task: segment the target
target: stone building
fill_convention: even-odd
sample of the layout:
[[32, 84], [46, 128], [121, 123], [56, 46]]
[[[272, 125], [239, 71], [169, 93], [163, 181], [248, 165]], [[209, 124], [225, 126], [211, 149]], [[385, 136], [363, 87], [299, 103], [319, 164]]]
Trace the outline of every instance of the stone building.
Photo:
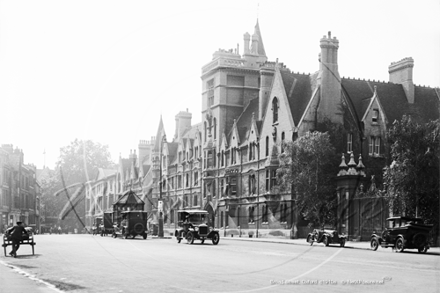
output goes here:
[[[145, 200], [145, 209], [151, 213], [151, 223], [157, 223], [158, 200], [163, 201], [164, 230], [172, 234], [176, 223], [176, 211], [180, 209], [199, 208], [207, 210], [210, 214], [210, 223], [221, 229], [223, 235], [289, 235], [293, 226], [302, 223], [294, 223], [293, 210], [294, 201], [290, 193], [281, 193], [276, 181], [276, 171], [279, 165], [278, 155], [283, 152], [283, 142], [292, 141], [310, 131], [325, 131], [334, 126], [338, 129], [336, 157], [344, 154], [342, 168], [346, 157], [351, 159], [345, 170], [335, 170], [335, 178], [339, 174], [338, 196], [350, 202], [361, 184], [369, 185], [369, 178], [373, 175], [380, 181], [382, 168], [388, 163], [386, 155], [389, 151], [385, 135], [392, 123], [406, 114], [422, 122], [439, 119], [439, 90], [414, 84], [412, 74], [414, 63], [413, 58], [405, 58], [389, 65], [389, 81], [364, 80], [341, 77], [338, 70], [338, 56], [339, 40], [329, 32], [320, 39], [317, 71], [309, 74], [295, 72], [277, 60], [269, 61], [265, 49], [258, 21], [252, 35], [245, 33], [243, 51], [241, 55], [239, 49], [219, 50], [214, 53], [211, 61], [202, 67], [201, 76], [202, 83], [201, 108], [203, 121], [192, 125], [191, 113], [183, 111], [176, 115], [176, 124], [174, 137], [167, 139], [161, 118], [156, 136], [149, 141], [139, 143], [139, 159], [133, 150], [128, 159], [121, 159], [116, 174], [108, 176], [115, 188], [101, 189], [119, 194], [131, 187]], [[347, 233], [354, 233], [352, 227], [344, 226]], [[305, 229], [299, 231], [298, 237], [305, 233]], [[358, 162], [354, 168], [354, 156]]]
[[16, 221], [21, 221], [27, 225], [32, 226], [36, 229], [39, 229], [40, 221], [40, 202], [40, 188], [36, 181], [36, 166], [24, 163], [24, 152], [17, 148], [14, 149], [12, 144], [3, 144], [0, 149], [0, 226], [1, 230], [8, 226], [15, 225]]

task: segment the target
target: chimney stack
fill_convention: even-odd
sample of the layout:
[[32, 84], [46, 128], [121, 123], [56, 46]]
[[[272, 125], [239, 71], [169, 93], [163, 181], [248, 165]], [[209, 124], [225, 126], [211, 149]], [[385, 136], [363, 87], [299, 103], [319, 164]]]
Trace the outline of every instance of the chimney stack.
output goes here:
[[408, 103], [413, 104], [414, 102], [414, 92], [413, 73], [414, 61], [412, 57], [408, 57], [396, 62], [394, 62], [389, 65], [389, 80], [391, 83], [400, 84], [403, 86], [408, 102]]

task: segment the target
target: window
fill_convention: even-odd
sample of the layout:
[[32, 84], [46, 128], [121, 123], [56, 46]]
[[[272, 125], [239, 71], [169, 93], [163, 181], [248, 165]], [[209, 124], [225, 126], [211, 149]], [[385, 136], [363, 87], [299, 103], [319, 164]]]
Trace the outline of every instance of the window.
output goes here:
[[223, 168], [225, 161], [225, 154], [223, 150], [222, 149], [221, 156], [221, 165]]
[[272, 102], [273, 119], [273, 123], [279, 122], [278, 121], [278, 100], [275, 96]]
[[379, 110], [377, 109], [373, 109], [372, 122], [378, 122], [379, 116]]
[[249, 215], [249, 223], [254, 223], [254, 212], [255, 208], [252, 206], [248, 208], [250, 209], [248, 211]]
[[186, 182], [185, 186], [188, 187], [189, 187], [189, 174], [186, 174]]
[[237, 186], [237, 178], [235, 177], [229, 177], [229, 183], [231, 192], [229, 193], [233, 196], [237, 195], [236, 194], [237, 188], [236, 184]]
[[214, 79], [212, 79], [207, 82], [207, 91], [208, 103], [208, 107], [211, 107], [214, 103]]
[[197, 206], [198, 204], [198, 198], [196, 194], [194, 197], [194, 204], [192, 205]]
[[347, 136], [347, 153], [351, 153], [353, 150], [352, 145], [353, 135], [352, 133], [348, 133]]
[[277, 185], [277, 183], [276, 170], [272, 170], [271, 173], [272, 174], [271, 181], [271, 186], [270, 186], [271, 188]]
[[204, 142], [208, 141], [207, 140], [207, 123], [205, 120], [204, 125]]
[[198, 186], [199, 185], [198, 178], [198, 172], [195, 172], [194, 175], [194, 186]]
[[223, 178], [221, 179], [220, 180], [220, 193], [222, 197], [225, 195], [225, 189], [224, 178]]
[[182, 175], [178, 175], [177, 178], [177, 188], [182, 188]]
[[264, 223], [268, 223], [268, 207], [267, 205], [263, 205], [262, 208], [262, 222]]
[[284, 149], [285, 145], [284, 146], [285, 142], [285, 132], [283, 131], [281, 135], [281, 153], [284, 153]]
[[270, 189], [270, 170], [266, 170], [266, 182], [265, 187], [266, 191], [269, 191]]
[[379, 156], [380, 154], [380, 145], [381, 139], [380, 137], [370, 136], [369, 147], [369, 155], [372, 156]]
[[256, 190], [256, 182], [255, 175], [253, 174], [251, 175], [249, 175], [249, 195], [255, 194]]
[[216, 138], [217, 126], [217, 122], [215, 117], [213, 120], [214, 135], [213, 136], [215, 140]]
[[270, 156], [269, 155], [269, 136], [266, 136], [266, 157]]
[[282, 205], [281, 203], [280, 210], [280, 222], [282, 223], [286, 223], [287, 221], [287, 206], [284, 202]]

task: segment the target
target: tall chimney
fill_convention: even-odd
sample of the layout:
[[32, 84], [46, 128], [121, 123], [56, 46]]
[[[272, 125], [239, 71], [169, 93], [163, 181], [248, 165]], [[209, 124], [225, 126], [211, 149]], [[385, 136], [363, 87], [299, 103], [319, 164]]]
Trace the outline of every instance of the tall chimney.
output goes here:
[[409, 104], [414, 104], [414, 92], [413, 73], [414, 61], [412, 57], [408, 57], [396, 62], [394, 62], [389, 65], [389, 81], [396, 84], [401, 84], [403, 87]]
[[331, 32], [328, 32], [328, 36], [323, 36], [320, 41], [321, 52], [320, 55], [320, 69], [318, 77], [318, 81], [320, 84], [320, 100], [318, 110], [318, 121], [322, 122], [326, 118], [335, 123], [342, 124], [343, 120], [343, 114], [340, 109], [341, 107], [341, 84], [338, 70], [337, 55], [339, 46], [339, 42], [335, 37], [331, 38]]
[[248, 54], [250, 53], [250, 49], [248, 48], [250, 48], [249, 44], [250, 46], [250, 37], [249, 33], [246, 32], [244, 35], [244, 55]]

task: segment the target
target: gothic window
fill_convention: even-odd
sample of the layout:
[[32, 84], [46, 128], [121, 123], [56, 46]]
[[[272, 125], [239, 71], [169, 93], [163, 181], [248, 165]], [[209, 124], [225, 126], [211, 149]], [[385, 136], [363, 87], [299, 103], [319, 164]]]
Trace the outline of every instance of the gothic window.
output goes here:
[[270, 189], [270, 170], [266, 170], [266, 182], [265, 187], [266, 191], [269, 191]]
[[198, 186], [199, 185], [198, 182], [198, 172], [195, 172], [194, 175], [194, 186]]
[[216, 190], [215, 186], [216, 186], [214, 182], [212, 185], [212, 197], [215, 197], [216, 195]]
[[251, 208], [250, 206], [248, 211], [249, 217], [249, 223], [254, 223], [254, 213], [255, 209], [252, 205]]
[[262, 207], [262, 222], [264, 223], [268, 223], [268, 207], [265, 203]]
[[285, 145], [284, 147], [285, 141], [285, 132], [283, 131], [281, 135], [281, 153], [284, 153], [284, 149]]
[[217, 122], [215, 117], [213, 120], [213, 128], [214, 136], [213, 134], [214, 139], [216, 139], [217, 127]]
[[194, 197], [194, 204], [192, 205], [197, 206], [198, 204], [198, 198], [196, 194]]
[[250, 196], [251, 194], [255, 194], [256, 190], [256, 181], [255, 176], [256, 175], [253, 174], [249, 175], [249, 192]]
[[186, 174], [186, 187], [189, 187], [189, 174]]
[[353, 140], [353, 135], [352, 133], [348, 133], [347, 136], [347, 153], [351, 153], [353, 150], [352, 146]]
[[224, 178], [223, 178], [221, 179], [220, 180], [220, 195], [221, 197], [225, 196], [225, 189]]
[[269, 155], [269, 136], [266, 136], [266, 157], [270, 156]]
[[297, 132], [293, 132], [292, 135], [292, 142], [296, 141], [298, 138], [298, 133]]
[[279, 122], [278, 121], [278, 100], [275, 96], [272, 102], [273, 119], [273, 123]]
[[270, 186], [271, 188], [277, 185], [276, 170], [271, 170], [271, 186]]
[[223, 150], [222, 149], [221, 156], [221, 165], [223, 168], [225, 161], [225, 154]]
[[231, 196], [236, 196], [237, 190], [237, 178], [235, 177], [230, 177], [229, 180], [230, 190], [231, 190], [230, 192]]
[[249, 160], [250, 162], [253, 158], [253, 143], [250, 143], [248, 149], [249, 147]]
[[370, 136], [369, 145], [369, 155], [372, 156], [379, 156], [380, 154], [380, 147], [381, 139], [380, 137]]

